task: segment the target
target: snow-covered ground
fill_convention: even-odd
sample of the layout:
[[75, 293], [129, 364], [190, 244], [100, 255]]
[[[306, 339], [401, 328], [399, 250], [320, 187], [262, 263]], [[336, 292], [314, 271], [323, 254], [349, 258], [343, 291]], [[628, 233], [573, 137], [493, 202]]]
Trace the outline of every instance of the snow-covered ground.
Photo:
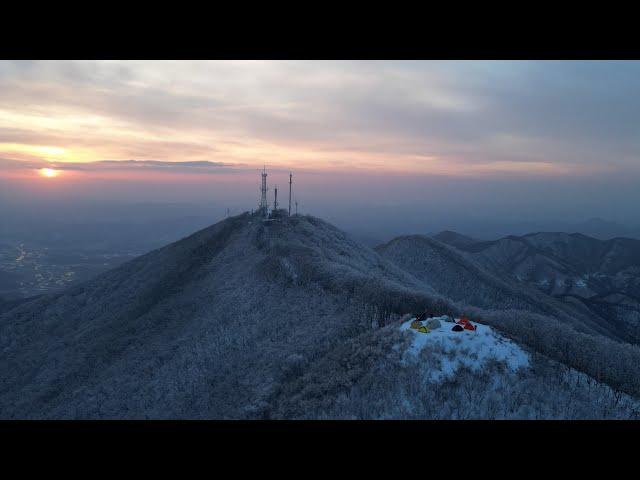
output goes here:
[[437, 381], [453, 375], [460, 366], [464, 365], [474, 370], [479, 370], [488, 360], [492, 358], [505, 363], [512, 371], [529, 366], [529, 356], [520, 346], [496, 332], [488, 326], [473, 322], [477, 329], [476, 331], [465, 330], [461, 332], [452, 331], [454, 323], [445, 322], [443, 317], [439, 319], [442, 326], [427, 333], [422, 333], [410, 328], [411, 323], [414, 319], [405, 322], [400, 326], [401, 330], [412, 336], [412, 343], [407, 352], [406, 361], [419, 361], [419, 354], [423, 349], [428, 348], [441, 352], [439, 364], [430, 364], [425, 366], [431, 370], [431, 379]]

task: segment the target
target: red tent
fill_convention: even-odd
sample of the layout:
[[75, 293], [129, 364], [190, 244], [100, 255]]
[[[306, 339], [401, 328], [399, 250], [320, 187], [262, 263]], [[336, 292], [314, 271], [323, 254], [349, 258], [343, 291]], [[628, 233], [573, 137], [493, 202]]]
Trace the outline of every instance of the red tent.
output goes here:
[[475, 331], [477, 329], [476, 328], [467, 317], [463, 315], [456, 323], [462, 326], [464, 329], [469, 330]]

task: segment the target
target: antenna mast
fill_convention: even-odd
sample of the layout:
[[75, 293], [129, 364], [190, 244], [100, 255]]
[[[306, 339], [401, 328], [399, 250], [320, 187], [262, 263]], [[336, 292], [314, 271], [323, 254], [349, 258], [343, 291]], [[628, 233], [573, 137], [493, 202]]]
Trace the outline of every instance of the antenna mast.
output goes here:
[[266, 165], [265, 165], [261, 174], [262, 179], [261, 182], [261, 194], [260, 207], [259, 207], [261, 211], [263, 216], [267, 215], [268, 206], [267, 201], [267, 180]]
[[273, 206], [274, 213], [276, 209], [277, 210], [278, 205], [277, 198], [277, 194], [278, 190], [276, 185], [274, 192], [275, 192], [274, 203], [274, 208]]
[[289, 191], [289, 202], [288, 215], [291, 216], [291, 209], [292, 191], [292, 173], [290, 172]]

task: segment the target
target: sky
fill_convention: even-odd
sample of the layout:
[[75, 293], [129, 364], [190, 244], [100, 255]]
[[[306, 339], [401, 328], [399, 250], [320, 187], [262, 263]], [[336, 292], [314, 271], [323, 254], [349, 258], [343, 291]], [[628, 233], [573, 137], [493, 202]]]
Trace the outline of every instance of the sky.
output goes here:
[[640, 223], [634, 207], [640, 202], [640, 63], [628, 61], [41, 61], [0, 62], [0, 216], [42, 206], [52, 216], [51, 208], [72, 205], [179, 202], [216, 205], [243, 211], [258, 204], [259, 168], [267, 165], [270, 185], [285, 189], [289, 171], [294, 172], [295, 196], [308, 212], [345, 222], [378, 222], [419, 229], [427, 217], [440, 226], [473, 217], [476, 221], [581, 220], [596, 216], [627, 223]]

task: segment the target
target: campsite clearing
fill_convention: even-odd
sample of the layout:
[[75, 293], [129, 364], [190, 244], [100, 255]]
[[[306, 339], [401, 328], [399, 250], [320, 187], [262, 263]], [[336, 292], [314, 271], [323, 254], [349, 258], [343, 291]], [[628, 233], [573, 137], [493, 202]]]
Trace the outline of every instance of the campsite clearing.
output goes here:
[[529, 366], [529, 355], [518, 345], [500, 334], [487, 325], [475, 323], [476, 330], [451, 331], [451, 323], [443, 323], [440, 328], [432, 329], [427, 333], [423, 333], [411, 328], [413, 318], [401, 324], [400, 330], [412, 336], [412, 342], [407, 351], [405, 361], [410, 362], [420, 362], [420, 352], [426, 348], [443, 354], [438, 356], [439, 360], [438, 365], [426, 365], [431, 371], [431, 377], [434, 381], [453, 376], [458, 369], [463, 365], [475, 370], [480, 370], [486, 362], [492, 359], [505, 363], [508, 368], [515, 371], [519, 368], [525, 368]]

